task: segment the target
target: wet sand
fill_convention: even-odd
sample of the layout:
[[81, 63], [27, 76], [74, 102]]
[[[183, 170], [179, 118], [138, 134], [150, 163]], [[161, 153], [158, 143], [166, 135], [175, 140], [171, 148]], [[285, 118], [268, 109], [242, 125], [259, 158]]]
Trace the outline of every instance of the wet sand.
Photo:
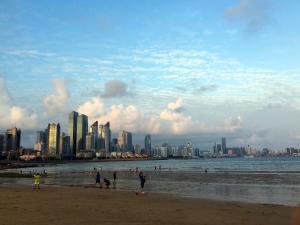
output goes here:
[[3, 187], [0, 188], [0, 225], [21, 225], [25, 224], [38, 225], [58, 225], [63, 224], [67, 225], [86, 224], [115, 224], [130, 225], [134, 224], [139, 225], [145, 224], [150, 225], [155, 224], [164, 225], [162, 224], [179, 225], [185, 224], [214, 225], [300, 225], [300, 212], [299, 208], [275, 205], [252, 204], [215, 201], [185, 198], [168, 195], [147, 193], [138, 197], [134, 192], [124, 192], [120, 191], [95, 188], [71, 187], [44, 187], [39, 190], [34, 190], [29, 187], [17, 187], [19, 188]]

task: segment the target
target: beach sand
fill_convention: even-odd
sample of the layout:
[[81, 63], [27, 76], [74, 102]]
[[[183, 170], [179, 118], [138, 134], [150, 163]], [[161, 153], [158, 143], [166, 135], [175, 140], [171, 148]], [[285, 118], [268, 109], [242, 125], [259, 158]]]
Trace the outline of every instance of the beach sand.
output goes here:
[[251, 204], [205, 200], [199, 199], [183, 198], [169, 195], [148, 193], [144, 195], [137, 195], [133, 192], [124, 192], [120, 191], [95, 188], [73, 187], [48, 187], [43, 186], [41, 190], [34, 190], [29, 187], [0, 187], [0, 224], [3, 225], [71, 225], [84, 224], [88, 225], [99, 224], [104, 225], [109, 224], [116, 225], [120, 224], [125, 225], [140, 225], [144, 224], [149, 225], [155, 224], [162, 225], [166, 224], [175, 225], [191, 224], [208, 225], [300, 225], [300, 212], [299, 208], [273, 205]]

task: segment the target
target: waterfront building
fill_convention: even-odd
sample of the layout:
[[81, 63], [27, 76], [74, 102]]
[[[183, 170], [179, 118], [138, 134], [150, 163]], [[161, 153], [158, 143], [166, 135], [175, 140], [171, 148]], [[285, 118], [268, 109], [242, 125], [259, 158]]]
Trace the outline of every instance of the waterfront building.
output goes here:
[[121, 152], [131, 152], [133, 151], [132, 138], [132, 134], [131, 132], [123, 131], [125, 130], [121, 130], [119, 131], [118, 140], [118, 144], [120, 148]]
[[4, 150], [4, 138], [5, 136], [1, 134], [0, 135], [0, 159], [2, 157], [2, 153]]
[[98, 141], [99, 143], [98, 138], [99, 138], [98, 135], [99, 135], [98, 132], [99, 134], [98, 127], [98, 121], [94, 122], [91, 126], [91, 133], [93, 137], [93, 141], [91, 145], [91, 149], [93, 149], [97, 150], [99, 148], [98, 145]]
[[101, 147], [101, 150], [104, 150], [107, 155], [111, 150], [111, 136], [110, 123], [108, 122], [104, 125], [100, 125], [99, 128], [99, 135]]
[[15, 128], [7, 129], [6, 133], [5, 131], [4, 144], [4, 149], [3, 154], [9, 158], [14, 158], [18, 157], [20, 149], [21, 135], [21, 130], [14, 127]]
[[226, 138], [224, 137], [223, 136], [221, 140], [222, 146], [222, 152], [223, 154], [227, 154], [226, 142]]
[[45, 131], [37, 131], [36, 134], [36, 140], [34, 146], [34, 150], [40, 151], [41, 152], [45, 152], [46, 150], [46, 135]]
[[72, 154], [70, 144], [70, 136], [68, 136], [63, 132], [61, 136], [60, 137], [60, 149], [59, 153], [62, 158], [71, 158], [72, 156]]
[[77, 134], [77, 123], [78, 113], [74, 111], [73, 111], [69, 114], [68, 119], [68, 134], [70, 138], [70, 145], [72, 156], [72, 158], [76, 158], [76, 152]]
[[86, 148], [84, 149], [89, 150], [95, 150], [94, 145], [94, 136], [90, 131], [86, 136]]
[[152, 155], [151, 148], [151, 135], [149, 134], [148, 133], [145, 137], [145, 153], [150, 156]]
[[53, 123], [49, 123], [48, 126], [48, 149], [47, 147], [48, 152], [47, 152], [49, 156], [56, 157], [58, 156], [60, 147], [60, 124]]
[[88, 132], [88, 117], [86, 115], [82, 114], [77, 118], [77, 127], [76, 144], [76, 151], [84, 150], [86, 147], [86, 136]]

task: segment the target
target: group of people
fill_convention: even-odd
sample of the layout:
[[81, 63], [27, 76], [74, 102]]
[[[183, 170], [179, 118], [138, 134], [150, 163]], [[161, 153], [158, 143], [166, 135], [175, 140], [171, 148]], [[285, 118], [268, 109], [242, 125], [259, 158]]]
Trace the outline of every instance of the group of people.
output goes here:
[[[101, 177], [99, 170], [96, 174], [96, 179], [95, 177], [96, 183], [97, 186], [98, 184], [99, 188], [102, 188]], [[104, 181], [106, 188], [109, 189], [111, 184], [110, 180], [108, 178], [104, 177], [103, 181]], [[116, 171], [114, 171], [113, 176], [113, 187], [115, 190], [116, 186], [116, 180], [117, 178]]]
[[[140, 184], [140, 190], [137, 190], [137, 193], [144, 193], [144, 186], [146, 181], [146, 177], [141, 170], [140, 172], [139, 170], [138, 178], [139, 176]], [[38, 173], [34, 173], [34, 177], [33, 175], [34, 181], [34, 189], [40, 189], [41, 177], [42, 176]], [[101, 180], [101, 176], [99, 170], [96, 174], [95, 179], [95, 183], [99, 188], [103, 188]], [[104, 183], [106, 188], [109, 189], [111, 184], [110, 180], [106, 177], [104, 177], [103, 180]], [[113, 173], [113, 187], [115, 190], [116, 186], [117, 174], [115, 170]], [[138, 170], [137, 168], [136, 173]]]

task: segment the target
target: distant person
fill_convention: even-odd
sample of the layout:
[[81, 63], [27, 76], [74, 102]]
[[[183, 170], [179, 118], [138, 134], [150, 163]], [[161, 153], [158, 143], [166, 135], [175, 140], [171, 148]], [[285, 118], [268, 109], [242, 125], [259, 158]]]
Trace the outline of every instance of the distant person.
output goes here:
[[159, 165], [159, 170], [161, 170], [161, 165]]
[[208, 171], [206, 170], [208, 169], [205, 169], [205, 173], [206, 175]]
[[108, 189], [110, 188], [110, 184], [111, 184], [109, 180], [106, 178], [104, 178], [104, 182], [106, 186], [107, 190]]
[[34, 189], [40, 189], [40, 183], [41, 177], [39, 173], [35, 173], [37, 174], [34, 174]]
[[135, 170], [136, 174], [137, 174], [139, 170], [137, 166]]
[[142, 171], [139, 173], [140, 184], [141, 188], [140, 192], [143, 193], [144, 191], [143, 192], [144, 188], [144, 185], [146, 181], [146, 177], [144, 175]]
[[155, 166], [155, 172], [157, 170], [157, 166]]
[[101, 177], [99, 172], [97, 172], [96, 177], [96, 185], [100, 186], [98, 187], [101, 188]]
[[113, 176], [113, 186], [114, 190], [116, 187], [116, 182], [117, 176], [116, 171], [114, 171]]

